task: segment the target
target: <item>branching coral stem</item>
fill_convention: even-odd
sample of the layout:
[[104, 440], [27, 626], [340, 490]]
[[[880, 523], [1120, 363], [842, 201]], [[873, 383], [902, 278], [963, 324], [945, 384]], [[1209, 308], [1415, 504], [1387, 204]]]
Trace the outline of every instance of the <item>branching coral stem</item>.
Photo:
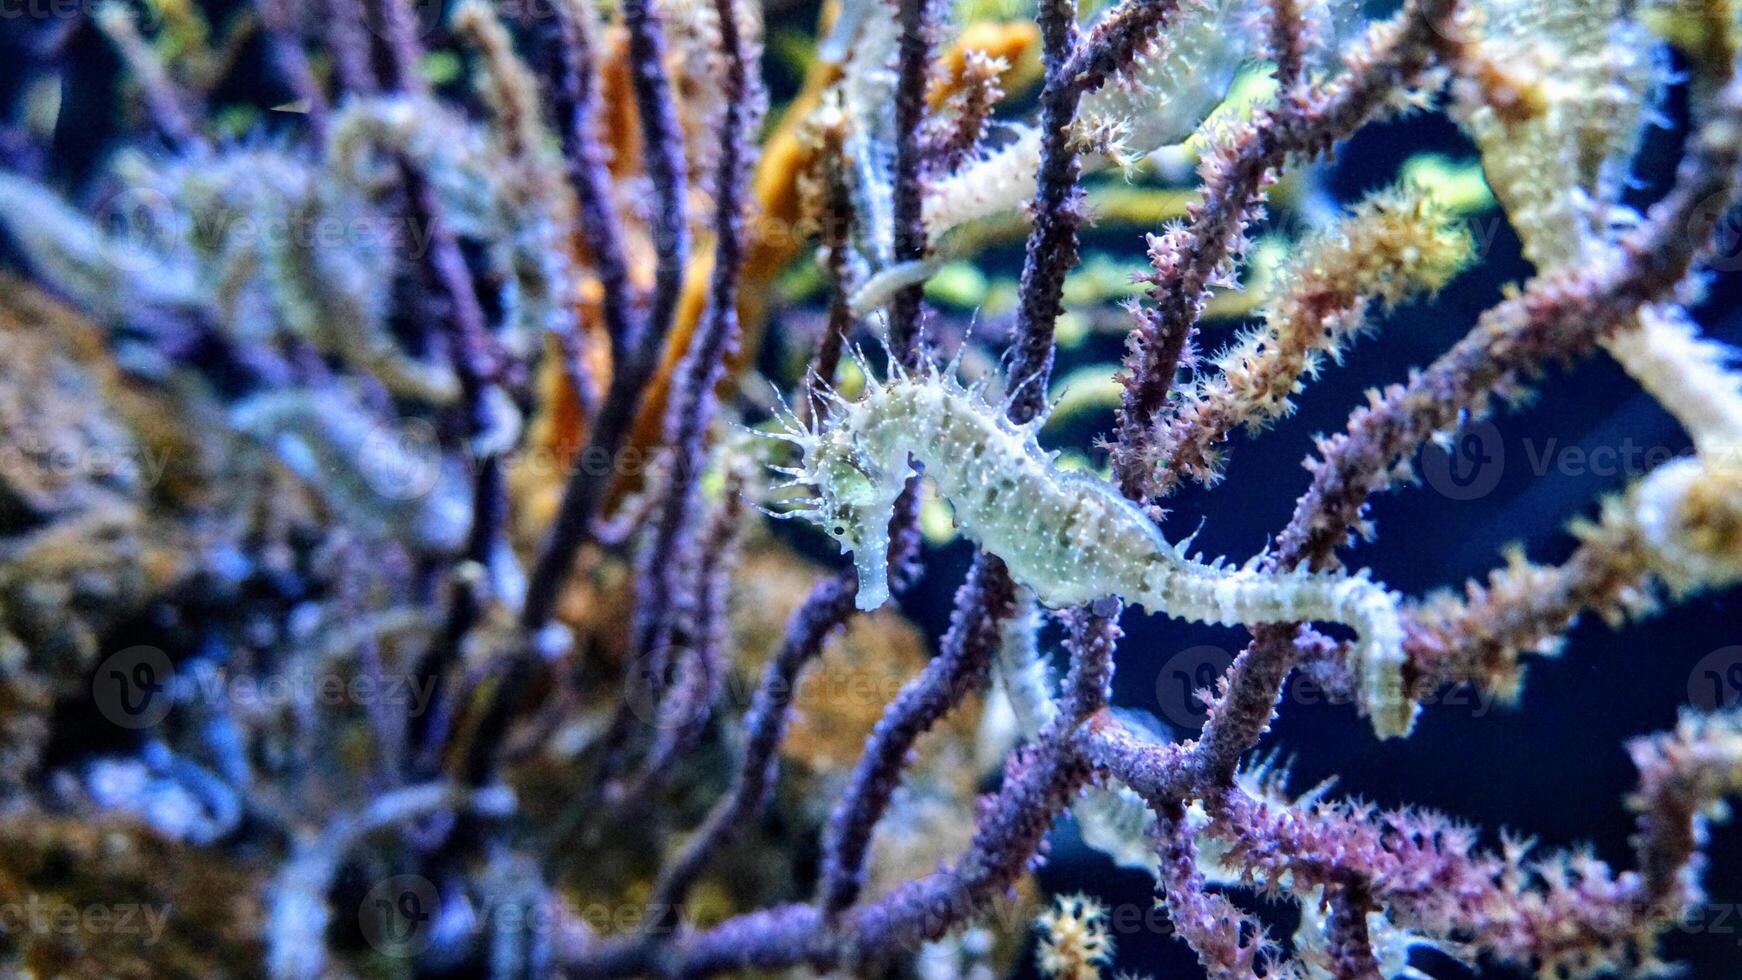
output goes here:
[[420, 39], [412, 5], [393, 0], [362, 0], [368, 15], [368, 25], [380, 54], [375, 60], [387, 67], [389, 73], [385, 81], [385, 88], [415, 94], [428, 92], [428, 82], [422, 72], [423, 47]]
[[[924, 149], [921, 136], [926, 110], [926, 82], [932, 67], [935, 24], [931, 0], [895, 0], [901, 25], [895, 100], [896, 138], [893, 181], [894, 260], [899, 263], [923, 260], [927, 246], [927, 236], [922, 214]], [[920, 351], [923, 283], [916, 282], [897, 291], [889, 304], [888, 344], [910, 367], [918, 362]]]
[[1281, 105], [1258, 114], [1235, 144], [1219, 151], [1207, 161], [1203, 199], [1191, 207], [1186, 224], [1151, 242], [1156, 270], [1147, 294], [1155, 305], [1142, 311], [1127, 360], [1114, 463], [1121, 489], [1136, 500], [1150, 496], [1150, 473], [1158, 462], [1148, 448], [1151, 428], [1172, 387], [1181, 351], [1203, 308], [1210, 286], [1239, 248], [1245, 228], [1272, 172], [1291, 157], [1321, 154], [1387, 108], [1431, 66], [1433, 53], [1450, 35], [1457, 0], [1413, 0], [1392, 20], [1372, 30], [1368, 46], [1347, 58], [1344, 75], [1319, 90], [1284, 92]]
[[[1391, 483], [1394, 464], [1438, 432], [1472, 413], [1486, 412], [1492, 392], [1516, 387], [1520, 376], [1538, 371], [1550, 361], [1590, 352], [1601, 337], [1629, 322], [1640, 307], [1675, 287], [1707, 244], [1716, 215], [1706, 203], [1730, 198], [1742, 152], [1742, 90], [1732, 83], [1721, 100], [1722, 111], [1700, 131], [1668, 197], [1651, 210], [1644, 225], [1622, 241], [1616, 261], [1594, 270], [1535, 281], [1521, 295], [1488, 312], [1466, 338], [1404, 385], [1393, 386], [1373, 405], [1355, 412], [1345, 433], [1325, 442], [1321, 460], [1312, 465], [1314, 480], [1276, 544], [1277, 561], [1281, 567], [1327, 563], [1354, 527], [1369, 496]], [[1226, 777], [1264, 730], [1295, 657], [1293, 629], [1266, 626], [1254, 632], [1254, 641], [1231, 666], [1223, 697], [1208, 722], [1194, 755]], [[1392, 690], [1406, 697], [1402, 662]]]
[[[1333, 905], [1333, 940], [1338, 916], [1352, 920], [1357, 910], [1381, 905], [1397, 926], [1431, 938], [1457, 937], [1487, 955], [1551, 975], [1591, 977], [1622, 956], [1651, 963], [1653, 938], [1700, 898], [1698, 852], [1702, 814], [1726, 795], [1742, 790], [1742, 720], [1734, 714], [1685, 718], [1674, 733], [1636, 740], [1630, 747], [1640, 774], [1639, 791], [1628, 801], [1640, 814], [1635, 844], [1639, 871], [1618, 873], [1588, 855], [1553, 855], [1527, 862], [1522, 845], [1510, 844], [1501, 855], [1475, 851], [1476, 833], [1432, 814], [1407, 811], [1380, 813], [1361, 805], [1280, 805], [1232, 785], [1204, 797], [1210, 834], [1231, 844], [1221, 861], [1261, 885], [1299, 890], [1324, 886]], [[1177, 756], [1171, 746], [1159, 746], [1102, 715], [1079, 738], [1086, 752], [1150, 801], [1166, 824], [1178, 810]], [[1349, 954], [1354, 927], [1343, 927], [1342, 953]], [[1349, 976], [1372, 976], [1351, 962]], [[1212, 938], [1210, 949], [1226, 946]]]
[[355, 96], [374, 95], [379, 89], [379, 79], [373, 66], [369, 39], [365, 24], [361, 0], [321, 0], [320, 18], [325, 46], [332, 56], [338, 88]]
[[614, 467], [599, 467], [596, 461], [614, 456], [623, 443], [640, 397], [654, 372], [675, 305], [688, 252], [682, 136], [670, 98], [670, 82], [665, 70], [663, 28], [649, 2], [625, 7], [635, 71], [633, 78], [648, 173], [656, 190], [655, 245], [658, 256], [653, 303], [645, 320], [635, 314], [618, 225], [609, 198], [609, 174], [594, 130], [597, 107], [586, 4], [565, 2], [559, 22], [561, 58], [552, 62], [565, 153], [579, 208], [578, 221], [593, 255], [604, 296], [603, 309], [615, 356], [611, 380], [599, 412], [589, 427], [587, 443], [575, 461], [530, 580], [521, 622], [532, 632], [544, 626], [553, 614], [558, 593], [578, 550], [590, 536], [594, 516], [603, 501]]
[[777, 752], [786, 727], [790, 702], [803, 669], [822, 652], [823, 642], [851, 616], [854, 587], [850, 577], [836, 577], [818, 584], [791, 620], [784, 643], [767, 664], [743, 723], [747, 733], [743, 753], [731, 787], [712, 809], [701, 825], [660, 873], [653, 890], [655, 907], [675, 909], [681, 906], [710, 859], [742, 824], [760, 810], [772, 785], [778, 761]]
[[99, 7], [95, 15], [96, 24], [115, 46], [138, 81], [153, 122], [164, 137], [182, 151], [190, 151], [205, 143], [200, 131], [200, 123], [186, 95], [178, 86], [155, 49], [140, 33], [137, 18], [126, 4], [114, 0]]
[[1651, 209], [1643, 226], [1622, 240], [1614, 258], [1596, 268], [1550, 276], [1533, 282], [1523, 294], [1490, 310], [1464, 339], [1405, 384], [1389, 387], [1374, 404], [1356, 411], [1345, 431], [1324, 444], [1311, 487], [1297, 505], [1294, 521], [1277, 542], [1281, 553], [1319, 554], [1341, 543], [1369, 495], [1390, 485], [1393, 465], [1432, 436], [1490, 408], [1493, 392], [1516, 390], [1522, 379], [1551, 361], [1587, 354], [1608, 334], [1632, 321], [1641, 307], [1674, 289], [1709, 242], [1718, 212], [1709, 202], [1730, 199], [1742, 153], [1742, 91], [1733, 83], [1723, 94], [1719, 114], [1699, 131], [1669, 196]]
[[1014, 586], [1001, 561], [983, 558], [974, 563], [957, 594], [950, 627], [940, 642], [939, 651], [919, 675], [902, 688], [879, 721], [839, 801], [833, 809], [824, 839], [821, 905], [828, 913], [836, 913], [856, 900], [863, 882], [864, 864], [876, 824], [891, 801], [915, 741], [983, 681], [1002, 635], [1001, 624], [1014, 612]]
[[762, 99], [759, 85], [752, 81], [753, 46], [730, 0], [720, 0], [718, 7], [722, 53], [724, 57], [722, 141], [715, 187], [715, 254], [709, 310], [679, 368], [667, 410], [665, 441], [674, 455], [659, 489], [638, 581], [631, 650], [639, 669], [628, 672], [625, 696], [604, 746], [608, 778], [613, 754], [636, 719], [628, 705], [656, 703], [660, 693], [653, 679], [664, 673], [673, 622], [673, 605], [679, 601], [679, 573], [688, 562], [683, 554], [699, 508], [699, 481], [707, 461], [707, 441], [718, 405], [714, 391], [738, 342], [738, 285], [743, 262], [743, 213], [751, 138], [757, 123]]
[[[1072, 667], [1063, 684], [1059, 717], [1034, 744], [1010, 756], [999, 792], [988, 800], [968, 851], [940, 871], [907, 884], [871, 904], [847, 910], [833, 924], [813, 905], [789, 905], [740, 916], [704, 932], [667, 935], [665, 943], [602, 943], [565, 963], [565, 974], [574, 977], [614, 977], [653, 972], [680, 977], [703, 977], [732, 970], [772, 969], [803, 964], [822, 970], [867, 962], [915, 948], [979, 914], [1021, 874], [1055, 820], [1092, 775], [1072, 734], [1105, 708], [1112, 672], [1115, 604], [1075, 624], [1070, 641]], [[752, 735], [776, 728], [765, 745], [771, 759], [779, 727], [758, 710], [764, 692], [775, 689], [767, 683], [759, 687]], [[852, 595], [836, 580], [824, 586], [842, 608]], [[796, 677], [796, 667], [777, 662], [796, 648], [790, 644], [768, 671], [785, 670], [788, 683]], [[733, 816], [717, 809], [707, 824], [725, 837], [724, 819]], [[655, 888], [656, 903], [670, 894], [668, 888]]]

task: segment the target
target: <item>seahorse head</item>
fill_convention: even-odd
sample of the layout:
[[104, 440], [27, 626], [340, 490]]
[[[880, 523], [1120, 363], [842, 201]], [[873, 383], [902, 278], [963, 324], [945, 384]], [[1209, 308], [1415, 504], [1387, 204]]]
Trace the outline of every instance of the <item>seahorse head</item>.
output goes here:
[[876, 455], [859, 446], [850, 425], [837, 417], [804, 452], [804, 481], [817, 490], [814, 504], [806, 516], [838, 543], [843, 553], [852, 552], [860, 581], [856, 601], [859, 609], [875, 609], [890, 597], [887, 575], [888, 526], [904, 477], [889, 472]]
[[858, 576], [857, 606], [863, 610], [875, 609], [889, 599], [887, 568], [888, 528], [896, 501], [908, 475], [904, 454], [891, 464], [887, 454], [874, 451], [864, 431], [863, 406], [848, 403], [830, 390], [827, 411], [808, 424], [799, 420], [783, 402], [775, 420], [783, 431], [763, 433], [797, 447], [801, 455], [798, 466], [775, 466], [790, 479], [773, 489], [804, 488], [812, 492], [807, 498], [782, 500], [789, 508], [773, 516], [806, 519], [836, 541], [843, 553], [852, 552]]

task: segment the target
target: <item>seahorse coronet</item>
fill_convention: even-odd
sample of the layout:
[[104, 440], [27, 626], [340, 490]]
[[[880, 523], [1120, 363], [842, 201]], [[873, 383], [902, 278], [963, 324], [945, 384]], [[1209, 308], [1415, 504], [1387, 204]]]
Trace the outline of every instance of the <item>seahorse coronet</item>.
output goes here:
[[881, 382], [867, 369], [865, 392], [856, 401], [826, 392], [827, 410], [807, 425], [786, 412], [778, 437], [799, 447], [801, 459], [785, 487], [811, 487], [815, 494], [780, 516], [801, 518], [817, 525], [853, 558], [859, 579], [857, 607], [872, 610], [888, 601], [888, 527], [897, 498], [918, 464], [952, 509], [962, 534], [1003, 561], [1013, 578], [1049, 607], [1062, 608], [1116, 595], [1149, 611], [1195, 622], [1226, 626], [1313, 621], [1340, 622], [1358, 631], [1354, 665], [1360, 680], [1361, 706], [1382, 738], [1408, 734], [1417, 709], [1405, 690], [1399, 598], [1364, 573], [1266, 570], [1258, 560], [1238, 566], [1186, 556], [1184, 542], [1169, 542], [1141, 508], [1090, 473], [1060, 470], [1037, 441], [1038, 425], [1015, 423], [977, 387], [964, 386], [952, 370], [923, 366], [914, 372], [897, 367]]

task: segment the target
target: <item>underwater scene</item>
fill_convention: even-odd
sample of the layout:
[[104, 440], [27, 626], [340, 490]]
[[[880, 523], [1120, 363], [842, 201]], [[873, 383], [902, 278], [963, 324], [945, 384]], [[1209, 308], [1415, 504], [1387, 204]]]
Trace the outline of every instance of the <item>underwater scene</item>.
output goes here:
[[362, 980], [705, 977], [1126, 980], [1742, 979], [1742, 606], [1742, 0], [0, 0], [0, 978]]

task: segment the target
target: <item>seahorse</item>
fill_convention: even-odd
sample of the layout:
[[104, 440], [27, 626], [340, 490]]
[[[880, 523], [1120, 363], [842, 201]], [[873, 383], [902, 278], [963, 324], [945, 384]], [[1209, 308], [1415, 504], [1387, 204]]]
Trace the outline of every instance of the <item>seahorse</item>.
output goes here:
[[874, 610], [890, 599], [887, 570], [888, 526], [895, 503], [917, 462], [952, 509], [964, 536], [1003, 561], [1012, 577], [1048, 606], [1058, 609], [1116, 595], [1150, 612], [1207, 624], [1240, 625], [1317, 621], [1341, 622], [1359, 632], [1355, 652], [1362, 707], [1381, 738], [1407, 735], [1417, 709], [1405, 692], [1399, 599], [1363, 572], [1355, 574], [1267, 570], [1257, 558], [1240, 568], [1190, 557], [1184, 543], [1170, 543], [1151, 519], [1112, 486], [1088, 473], [1061, 471], [1036, 440], [1038, 424], [1017, 425], [986, 398], [984, 384], [966, 388], [951, 369], [921, 368], [911, 373], [897, 366], [883, 382], [866, 369], [866, 391], [856, 402], [828, 391], [828, 411], [807, 425], [783, 408], [776, 438], [800, 447], [801, 465], [774, 467], [791, 479], [775, 489], [805, 486], [815, 493], [774, 516], [807, 519], [851, 553], [858, 573], [857, 607]]

